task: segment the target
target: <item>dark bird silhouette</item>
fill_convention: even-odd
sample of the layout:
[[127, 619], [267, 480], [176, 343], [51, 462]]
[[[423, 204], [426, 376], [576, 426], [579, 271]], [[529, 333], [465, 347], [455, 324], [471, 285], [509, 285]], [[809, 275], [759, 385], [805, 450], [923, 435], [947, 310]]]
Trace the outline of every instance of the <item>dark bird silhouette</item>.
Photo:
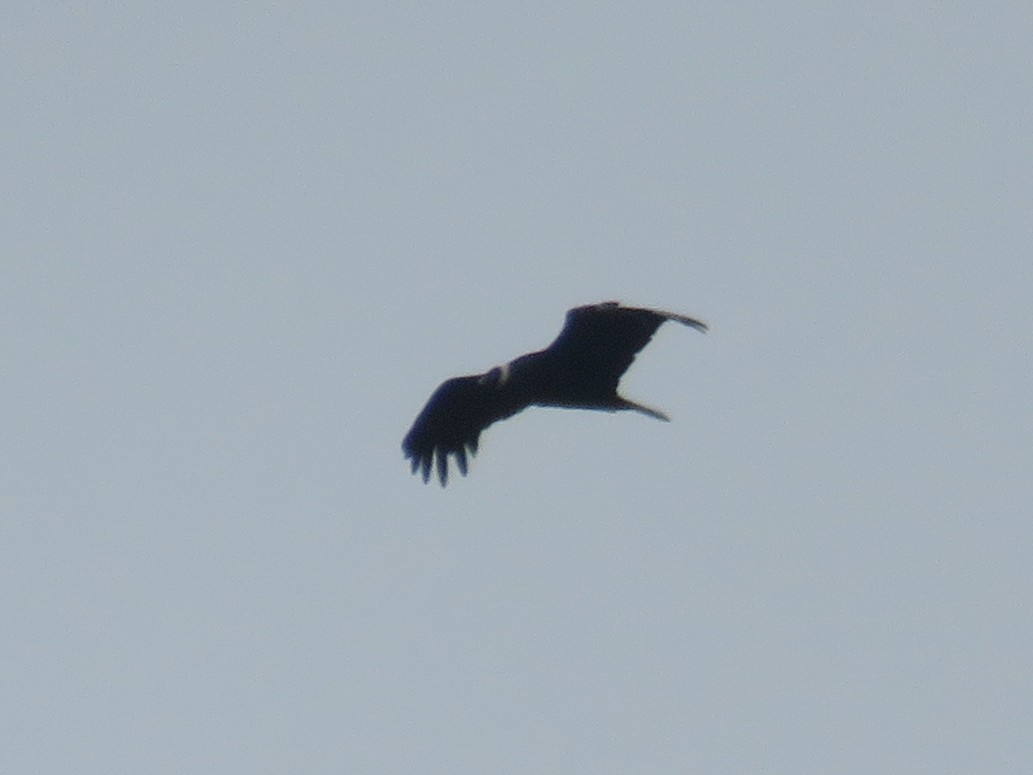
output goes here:
[[619, 379], [662, 323], [671, 319], [706, 333], [706, 323], [683, 315], [655, 310], [621, 306], [617, 301], [574, 308], [567, 312], [564, 327], [555, 341], [544, 350], [527, 354], [485, 373], [448, 379], [433, 393], [401, 444], [406, 457], [410, 459], [413, 473], [420, 470], [426, 483], [435, 463], [442, 487], [448, 482], [448, 456], [452, 454], [462, 475], [467, 473], [467, 455], [477, 452], [480, 433], [492, 423], [509, 417], [532, 405], [613, 411], [634, 410], [667, 422], [669, 418], [658, 410], [628, 400], [617, 393]]

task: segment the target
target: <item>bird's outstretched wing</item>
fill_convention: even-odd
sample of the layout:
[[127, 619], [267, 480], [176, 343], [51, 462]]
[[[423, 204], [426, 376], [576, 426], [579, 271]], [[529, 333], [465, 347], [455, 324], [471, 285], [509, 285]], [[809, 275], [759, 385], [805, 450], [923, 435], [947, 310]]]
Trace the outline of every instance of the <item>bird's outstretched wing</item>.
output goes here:
[[590, 374], [609, 390], [615, 391], [621, 376], [631, 364], [636, 354], [645, 347], [661, 324], [670, 319], [706, 333], [707, 327], [704, 322], [680, 314], [644, 308], [624, 307], [615, 301], [573, 308], [567, 313], [564, 328], [548, 349], [577, 365], [579, 373]]
[[476, 454], [480, 432], [496, 421], [509, 417], [527, 406], [527, 402], [515, 402], [512, 396], [501, 388], [497, 368], [483, 375], [466, 376], [447, 380], [433, 393], [403, 441], [402, 446], [406, 457], [411, 459], [412, 471], [420, 470], [424, 481], [428, 481], [435, 462], [441, 486], [447, 484], [448, 468], [448, 456], [452, 454], [461, 473], [465, 476], [467, 472], [467, 454]]

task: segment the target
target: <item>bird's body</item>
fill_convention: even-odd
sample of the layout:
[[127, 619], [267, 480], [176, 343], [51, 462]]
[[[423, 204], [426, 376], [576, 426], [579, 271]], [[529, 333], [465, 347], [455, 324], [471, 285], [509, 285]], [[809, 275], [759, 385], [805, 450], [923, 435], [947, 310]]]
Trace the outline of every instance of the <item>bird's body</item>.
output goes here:
[[510, 417], [531, 405], [611, 411], [635, 410], [666, 421], [667, 417], [657, 410], [627, 400], [616, 392], [620, 378], [663, 321], [673, 320], [705, 332], [707, 328], [701, 321], [674, 313], [621, 306], [617, 301], [573, 308], [567, 313], [565, 326], [555, 341], [544, 350], [524, 355], [485, 373], [446, 380], [431, 396], [402, 443], [406, 457], [411, 459], [414, 474], [419, 469], [427, 482], [435, 460], [441, 485], [447, 484], [448, 455], [453, 455], [462, 474], [467, 472], [467, 453], [476, 453], [480, 432], [496, 421]]

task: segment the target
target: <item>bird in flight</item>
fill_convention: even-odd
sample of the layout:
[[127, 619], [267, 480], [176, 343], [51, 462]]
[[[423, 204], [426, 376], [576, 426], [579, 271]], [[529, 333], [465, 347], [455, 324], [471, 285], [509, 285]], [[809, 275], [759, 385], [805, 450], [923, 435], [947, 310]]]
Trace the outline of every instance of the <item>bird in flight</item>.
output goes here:
[[482, 374], [458, 377], [445, 381], [434, 391], [401, 444], [406, 458], [410, 459], [413, 473], [420, 471], [426, 483], [435, 464], [441, 485], [447, 484], [449, 455], [453, 455], [460, 473], [467, 474], [467, 456], [477, 452], [480, 433], [494, 422], [505, 419], [532, 405], [609, 411], [634, 410], [667, 422], [668, 416], [657, 410], [628, 400], [617, 393], [618, 382], [639, 351], [644, 348], [660, 325], [670, 319], [706, 333], [706, 324], [691, 317], [664, 311], [623, 306], [617, 301], [598, 303], [568, 310], [564, 327], [556, 339], [544, 350], [526, 354]]

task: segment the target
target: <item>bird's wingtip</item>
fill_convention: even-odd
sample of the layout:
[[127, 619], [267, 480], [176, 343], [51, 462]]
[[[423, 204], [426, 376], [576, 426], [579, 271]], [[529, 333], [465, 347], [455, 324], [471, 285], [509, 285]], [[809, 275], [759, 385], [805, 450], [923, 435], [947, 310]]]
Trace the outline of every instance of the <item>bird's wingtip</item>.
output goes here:
[[668, 319], [674, 320], [690, 327], [694, 328], [704, 334], [708, 332], [709, 328], [708, 324], [706, 322], [684, 315], [673, 313], [668, 313]]

